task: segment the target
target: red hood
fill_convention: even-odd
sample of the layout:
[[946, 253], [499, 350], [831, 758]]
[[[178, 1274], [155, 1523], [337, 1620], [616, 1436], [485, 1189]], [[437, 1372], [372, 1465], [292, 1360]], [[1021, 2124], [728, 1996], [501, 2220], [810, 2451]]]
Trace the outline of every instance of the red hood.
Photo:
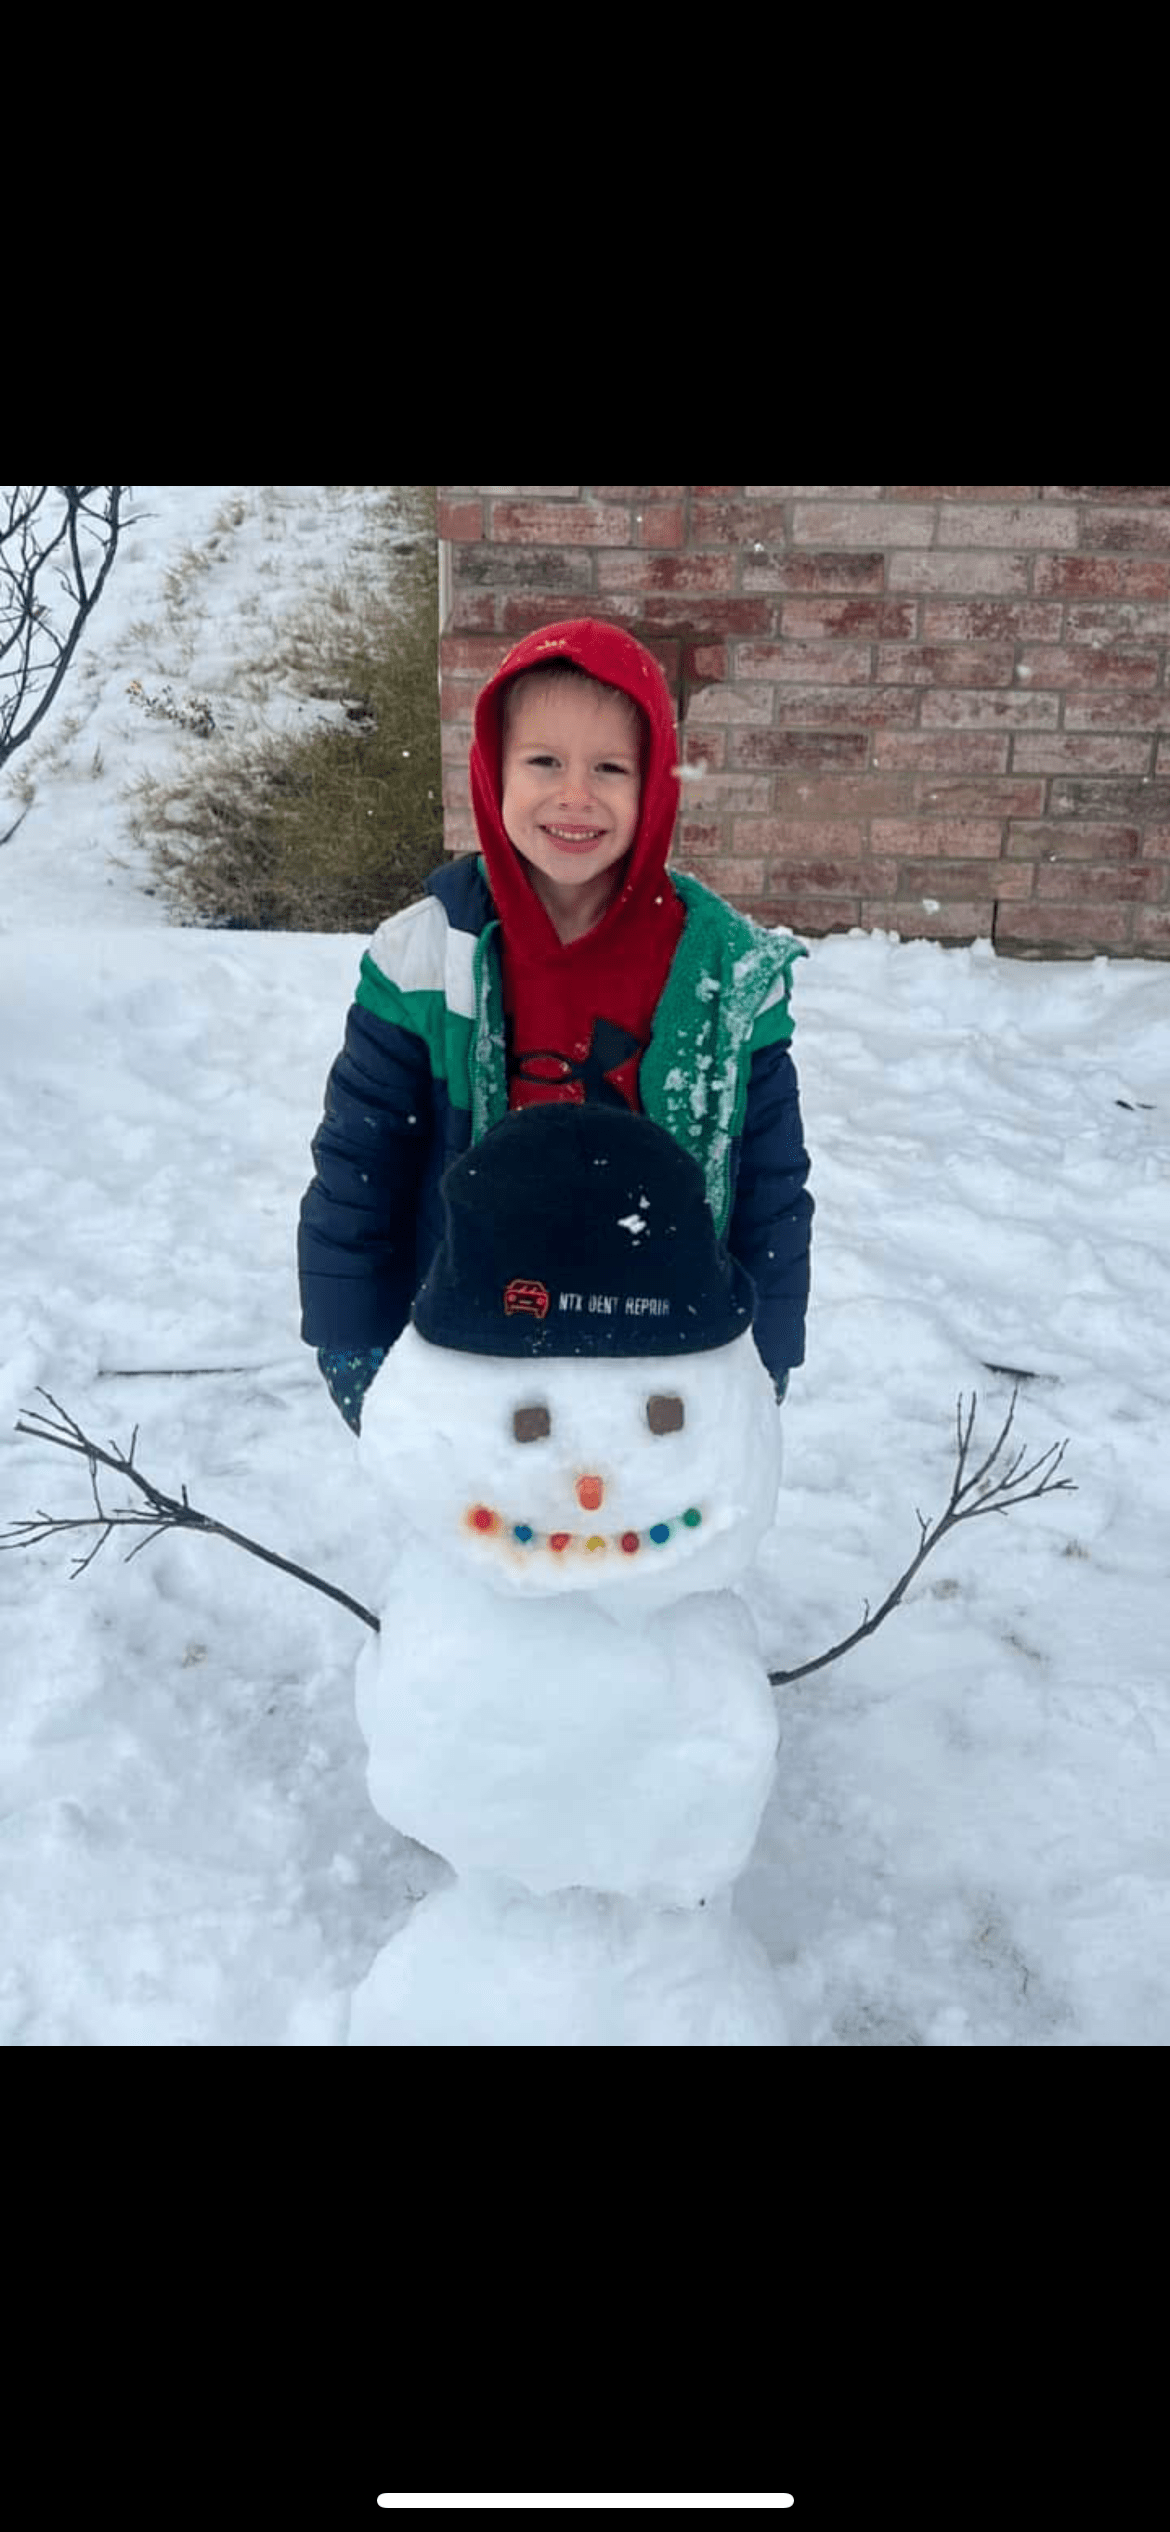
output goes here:
[[579, 618], [542, 627], [515, 645], [478, 698], [470, 763], [472, 803], [491, 888], [500, 915], [516, 941], [569, 957], [584, 943], [562, 945], [526, 874], [526, 867], [504, 830], [500, 813], [502, 691], [510, 680], [525, 671], [565, 659], [630, 696], [642, 713], [644, 740], [639, 818], [621, 890], [599, 925], [585, 938], [594, 949], [603, 937], [640, 910], [661, 882], [679, 808], [678, 750], [674, 711], [665, 676], [652, 654], [622, 628]]

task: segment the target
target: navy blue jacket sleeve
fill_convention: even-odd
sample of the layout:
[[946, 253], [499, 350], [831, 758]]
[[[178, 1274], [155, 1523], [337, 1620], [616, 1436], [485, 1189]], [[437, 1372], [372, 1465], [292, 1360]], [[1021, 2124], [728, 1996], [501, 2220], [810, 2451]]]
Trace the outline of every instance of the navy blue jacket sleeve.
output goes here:
[[795, 1065], [787, 1044], [774, 1043], [753, 1056], [727, 1245], [757, 1285], [757, 1304], [753, 1332], [760, 1355], [774, 1379], [804, 1362], [805, 1322], [810, 1284], [810, 1253], [813, 1200], [807, 1189], [809, 1160], [804, 1143]]
[[300, 1205], [298, 1259], [304, 1341], [319, 1349], [391, 1347], [407, 1322], [416, 1284], [416, 1239], [420, 1189], [433, 1131], [433, 1086], [425, 1041], [410, 1031], [382, 1020], [355, 1003], [348, 1014], [344, 1045], [328, 1076], [323, 1119], [311, 1144], [316, 1173]]

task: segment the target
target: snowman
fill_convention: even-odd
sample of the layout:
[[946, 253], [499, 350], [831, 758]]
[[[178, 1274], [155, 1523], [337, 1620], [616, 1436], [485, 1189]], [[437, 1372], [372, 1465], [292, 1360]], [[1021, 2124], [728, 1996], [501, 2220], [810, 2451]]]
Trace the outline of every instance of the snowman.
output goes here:
[[655, 1123], [617, 1107], [549, 1105], [511, 1113], [448, 1170], [443, 1186], [446, 1232], [406, 1327], [366, 1397], [359, 1458], [388, 1543], [379, 1630], [358, 1661], [357, 1704], [374, 1807], [398, 1829], [447, 1860], [454, 1879], [425, 1899], [377, 1958], [351, 2003], [351, 2045], [773, 2045], [785, 2039], [771, 1969], [732, 1904], [770, 1790], [777, 1742], [775, 1702], [752, 1616], [736, 1589], [774, 1515], [781, 1463], [780, 1413], [751, 1333], [752, 1285], [715, 1235], [699, 1166]]

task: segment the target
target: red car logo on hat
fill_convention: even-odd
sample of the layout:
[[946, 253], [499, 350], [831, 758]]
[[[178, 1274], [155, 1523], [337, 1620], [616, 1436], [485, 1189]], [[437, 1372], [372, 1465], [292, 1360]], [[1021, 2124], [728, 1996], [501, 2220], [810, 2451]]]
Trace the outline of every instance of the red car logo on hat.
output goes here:
[[547, 1315], [549, 1308], [549, 1295], [546, 1287], [540, 1282], [514, 1278], [505, 1288], [503, 1295], [505, 1315], [526, 1311], [541, 1319]]

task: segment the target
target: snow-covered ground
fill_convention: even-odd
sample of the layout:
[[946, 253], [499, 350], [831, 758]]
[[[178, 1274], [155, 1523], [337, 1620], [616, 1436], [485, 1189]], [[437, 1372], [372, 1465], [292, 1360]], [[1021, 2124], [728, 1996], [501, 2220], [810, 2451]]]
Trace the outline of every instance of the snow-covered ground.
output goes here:
[[[994, 1439], [1019, 1370], [1018, 1434], [1036, 1453], [1064, 1438], [1077, 1490], [962, 1526], [935, 1551], [901, 1609], [841, 1663], [779, 1692], [782, 1738], [774, 1792], [738, 1907], [768, 1953], [796, 2045], [1150, 2045], [1170, 2040], [1170, 1464], [1170, 975], [1158, 963], [1037, 964], [858, 935], [817, 943], [796, 977], [797, 1054], [818, 1209], [807, 1365], [790, 1386], [782, 1506], [750, 1590], [774, 1667], [794, 1667], [849, 1631], [903, 1569], [951, 1487], [956, 1397], [979, 1391], [977, 1441]], [[41, 1384], [98, 1439], [130, 1440], [156, 1482], [370, 1602], [386, 1557], [352, 1443], [299, 1339], [293, 1239], [312, 1133], [364, 943], [354, 938], [206, 933], [173, 926], [130, 829], [127, 785], [213, 744], [142, 711], [128, 685], [205, 700], [234, 739], [324, 708], [264, 673], [272, 623], [368, 563], [371, 495], [354, 489], [147, 488], [54, 712], [0, 779], [0, 835], [36, 794], [0, 859], [0, 1124], [6, 1215], [0, 1298], [0, 1521], [92, 1509], [83, 1466], [12, 1432]], [[127, 1565], [117, 1536], [75, 1581], [85, 1534], [0, 1557], [4, 1721], [0, 1807], [0, 2037], [10, 2045], [338, 2045], [351, 1993], [388, 1937], [448, 1868], [389, 1829], [368, 1802], [352, 1678], [368, 1630], [341, 1608], [218, 1539], [166, 1536]]]

